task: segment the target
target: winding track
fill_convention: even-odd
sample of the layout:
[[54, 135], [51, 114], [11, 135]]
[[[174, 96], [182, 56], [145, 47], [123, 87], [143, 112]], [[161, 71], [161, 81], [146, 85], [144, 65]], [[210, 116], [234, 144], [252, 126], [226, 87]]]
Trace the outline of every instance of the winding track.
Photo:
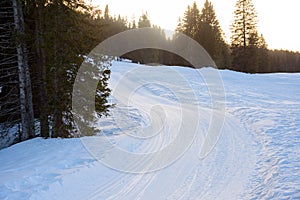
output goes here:
[[[179, 71], [181, 78], [175, 73], [168, 76], [161, 70], [151, 68], [138, 65], [117, 62], [113, 64], [110, 85], [114, 90], [112, 101], [116, 102], [117, 106], [112, 116], [99, 122], [105, 136], [67, 140], [50, 140], [34, 139], [0, 151], [1, 162], [0, 169], [0, 198], [15, 199], [266, 199], [270, 198], [285, 199], [300, 199], [300, 178], [299, 174], [300, 152], [300, 122], [299, 75], [268, 75], [254, 76], [226, 71], [221, 72], [226, 92], [227, 104], [226, 115], [220, 139], [208, 156], [203, 159], [198, 158], [210, 123], [212, 113], [210, 95], [205, 83], [194, 70], [183, 68], [171, 68]], [[185, 134], [189, 131], [195, 131], [196, 135], [188, 149], [168, 166], [154, 172], [146, 173], [126, 173], [112, 169], [101, 163], [107, 159], [111, 162], [112, 154], [116, 148], [135, 154], [146, 154], [159, 151], [170, 145], [180, 133]], [[149, 169], [168, 159], [168, 155], [162, 155], [137, 162], [116, 156], [116, 165], [127, 167], [131, 164], [129, 169]], [[142, 69], [140, 74], [129, 72], [135, 67]], [[197, 128], [193, 129], [196, 121]], [[276, 87], [270, 85], [275, 83]]]
[[[199, 154], [210, 123], [212, 111], [209, 107], [209, 102], [205, 105], [199, 105], [197, 100], [203, 96], [193, 97], [198, 88], [204, 92], [200, 95], [208, 95], [209, 93], [203, 89], [205, 85], [192, 69], [180, 69], [181, 75], [186, 80], [193, 80], [193, 83], [179, 85], [175, 74], [162, 78], [163, 73], [153, 73], [153, 68], [143, 67], [143, 73], [139, 74], [130, 67], [120, 64], [113, 67], [111, 86], [118, 90], [114, 94], [114, 99], [119, 106], [125, 104], [130, 107], [131, 112], [122, 112], [121, 107], [108, 123], [106, 119], [102, 124], [110, 125], [105, 132], [109, 133], [110, 127], [118, 127], [123, 131], [124, 137], [117, 137], [119, 141], [113, 141], [119, 145], [123, 143], [129, 145], [121, 148], [138, 153], [146, 153], [159, 150], [174, 141], [174, 134], [179, 131], [183, 109], [193, 112], [198, 109], [200, 116], [195, 137], [192, 144], [180, 159], [161, 170], [152, 173], [138, 174], [118, 174], [106, 185], [100, 187], [91, 194], [88, 198], [95, 199], [133, 199], [139, 198], [144, 199], [227, 199], [237, 198], [243, 193], [250, 175], [255, 164], [255, 152], [254, 139], [243, 127], [239, 126], [239, 121], [235, 120], [233, 116], [227, 115], [223, 127], [221, 137], [212, 152], [204, 159], [199, 159]], [[142, 140], [135, 140], [126, 132], [132, 132], [131, 122], [137, 127], [137, 135], [142, 127], [150, 128], [163, 126], [161, 132], [155, 137]], [[156, 106], [160, 106], [161, 110], [156, 110], [159, 114], [147, 115], [147, 111]], [[163, 157], [149, 161], [149, 165], [159, 162]], [[198, 107], [183, 107], [182, 101]], [[194, 124], [194, 114], [190, 114], [188, 121]], [[134, 116], [143, 116], [147, 119], [134, 118]], [[140, 163], [138, 161], [134, 167], [139, 168]], [[130, 98], [124, 97], [127, 93], [132, 96]], [[135, 71], [133, 78], [130, 71]], [[117, 116], [121, 112], [123, 116]], [[165, 117], [168, 119], [156, 119]], [[140, 82], [136, 79], [144, 80]], [[110, 156], [109, 149], [107, 155]]]

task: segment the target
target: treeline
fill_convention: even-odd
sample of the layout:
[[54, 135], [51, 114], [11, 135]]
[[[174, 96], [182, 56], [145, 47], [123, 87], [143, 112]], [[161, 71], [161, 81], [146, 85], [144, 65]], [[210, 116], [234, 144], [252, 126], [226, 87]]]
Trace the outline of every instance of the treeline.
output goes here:
[[300, 72], [300, 54], [299, 52], [295, 52], [284, 50], [270, 50], [268, 51], [270, 63], [270, 68], [265, 71], [266, 72]]
[[[198, 8], [196, 2], [188, 6], [183, 16], [179, 18], [175, 35], [171, 38], [166, 38], [164, 31], [158, 27], [151, 24], [146, 13], [141, 17], [137, 28], [152, 27], [157, 30], [157, 34], [153, 35], [151, 41], [161, 41], [180, 48], [180, 39], [177, 33], [183, 33], [195, 40], [204, 47], [204, 48], [210, 55], [219, 69], [229, 69], [242, 72], [253, 73], [280, 72], [300, 72], [300, 66], [299, 62], [300, 54], [297, 52], [293, 52], [281, 50], [269, 50], [263, 35], [258, 33], [257, 26], [257, 18], [255, 9], [251, 0], [237, 0], [235, 8], [233, 23], [231, 27], [232, 35], [230, 44], [225, 43], [224, 34], [220, 26], [212, 3], [206, 0], [201, 11]], [[145, 63], [160, 63], [169, 65], [192, 66], [182, 58], [171, 53], [155, 49], [146, 49], [134, 51], [123, 56], [136, 62]], [[185, 49], [183, 44], [182, 49]]]
[[[82, 62], [87, 62], [87, 56], [92, 49], [101, 42], [113, 35], [126, 30], [148, 27], [152, 27], [154, 31], [151, 35], [153, 42], [163, 43], [184, 49], [187, 44], [181, 44], [179, 33], [184, 33], [198, 42], [205, 48], [220, 69], [231, 69], [239, 71], [254, 73], [261, 72], [300, 72], [300, 53], [279, 50], [269, 51], [262, 35], [257, 32], [256, 25], [257, 21], [253, 4], [250, 0], [238, 0], [232, 29], [231, 45], [226, 43], [212, 4], [207, 0], [200, 13], [196, 3], [187, 7], [186, 11], [179, 20], [175, 35], [171, 38], [167, 38], [163, 30], [150, 22], [146, 12], [137, 20], [128, 21], [125, 17], [110, 15], [108, 5], [103, 11], [89, 5], [83, 0], [0, 0], [0, 135], [0, 146], [9, 145], [15, 142], [38, 136], [46, 137], [80, 137], [74, 122], [74, 116], [72, 112], [72, 93], [75, 77]], [[170, 65], [191, 66], [188, 62], [177, 55], [162, 50], [152, 49], [144, 49], [131, 52], [121, 56], [142, 63], [157, 63]], [[108, 114], [111, 106], [107, 99], [111, 92], [107, 85], [110, 74], [108, 57], [100, 57], [100, 62], [104, 63], [98, 74], [100, 79], [95, 96], [95, 105], [98, 117]], [[92, 125], [96, 118], [89, 118], [91, 134], [97, 128]], [[14, 130], [10, 134], [9, 130]]]

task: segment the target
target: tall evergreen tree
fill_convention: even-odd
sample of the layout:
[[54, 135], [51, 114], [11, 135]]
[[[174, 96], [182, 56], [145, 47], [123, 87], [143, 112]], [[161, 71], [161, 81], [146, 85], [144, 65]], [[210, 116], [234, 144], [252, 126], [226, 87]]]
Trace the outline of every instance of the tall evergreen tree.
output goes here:
[[[50, 1], [44, 0], [1, 0], [0, 6], [0, 109], [0, 139], [7, 141], [7, 146], [17, 141], [17, 135], [12, 138], [1, 129], [19, 125], [20, 140], [35, 136], [33, 118], [33, 114], [40, 123], [41, 137], [74, 137], [79, 135], [75, 132], [74, 116], [71, 112], [73, 84], [78, 70], [81, 64], [86, 58], [91, 49], [108, 37], [119, 32], [127, 29], [127, 19], [121, 18], [115, 20], [109, 15], [107, 6], [106, 16], [102, 16], [99, 10], [95, 10], [85, 4], [84, 0], [54, 0]], [[107, 100], [110, 90], [107, 83], [110, 73], [107, 60], [98, 55], [94, 63], [99, 63], [99, 82], [95, 96], [95, 103], [96, 113], [99, 117], [108, 114], [110, 106]], [[81, 134], [94, 134], [93, 119], [90, 119], [90, 132]]]
[[258, 38], [257, 31], [257, 16], [252, 0], [237, 0], [236, 7], [234, 14], [234, 20], [232, 26], [231, 46], [232, 48], [232, 65], [234, 69], [239, 70], [250, 72], [256, 72], [258, 68], [257, 55], [257, 42]]
[[[83, 1], [79, 0], [56, 0], [49, 3], [41, 0], [32, 0], [27, 2], [26, 12], [27, 26], [32, 29], [28, 34], [35, 36], [27, 43], [36, 45], [31, 45], [31, 50], [33, 59], [30, 61], [32, 66], [32, 72], [36, 75], [34, 85], [36, 89], [35, 95], [36, 107], [36, 113], [39, 113], [39, 118], [41, 126], [41, 136], [45, 137], [49, 137], [49, 130], [51, 130], [51, 137], [70, 137], [77, 136], [75, 132], [74, 116], [71, 112], [72, 94], [73, 83], [78, 69], [80, 65], [84, 60], [83, 55], [85, 55], [100, 42], [107, 37], [101, 29], [112, 27], [108, 26], [104, 26], [106, 20], [100, 16], [98, 12], [85, 5]], [[104, 116], [107, 112], [109, 107], [106, 98], [109, 93], [106, 82], [109, 76], [109, 70], [101, 70], [101, 78], [95, 98], [97, 100], [96, 105], [97, 110]], [[90, 13], [98, 13], [93, 17]]]
[[148, 17], [148, 15], [149, 14], [146, 13], [142, 14], [142, 15], [139, 19], [138, 24], [138, 28], [152, 27], [151, 26], [151, 25], [150, 21]]
[[222, 31], [215, 13], [212, 3], [207, 0], [206, 1], [200, 14], [199, 27], [199, 31], [197, 34], [197, 40], [206, 50], [211, 56], [219, 68], [224, 68], [229, 66], [229, 54], [228, 47], [224, 40]]
[[192, 6], [188, 6], [186, 10], [182, 19], [180, 20], [179, 18], [179, 23], [177, 27], [177, 29], [180, 33], [181, 32], [194, 39], [196, 39], [196, 37], [199, 31], [199, 27], [200, 13], [196, 3], [195, 1]]
[[104, 19], [107, 20], [111, 19], [110, 18], [109, 13], [109, 9], [107, 4], [105, 7], [104, 15]]
[[[49, 97], [49, 109], [51, 110], [50, 121], [53, 128], [51, 137], [71, 137], [76, 136], [75, 129], [74, 118], [73, 113], [71, 113], [73, 83], [78, 69], [83, 60], [81, 56], [87, 54], [94, 46], [98, 44], [99, 40], [94, 41], [94, 35], [102, 36], [98, 32], [94, 31], [89, 27], [94, 25], [89, 16], [89, 10], [81, 0], [70, 0], [66, 1], [62, 0], [57, 0], [47, 7], [45, 14], [47, 20], [45, 23], [46, 31], [47, 35], [45, 43], [47, 50], [47, 58], [48, 90], [51, 95]], [[103, 95], [103, 93], [107, 93], [106, 86], [102, 84], [102, 91], [100, 90], [95, 95], [99, 95], [104, 98], [108, 95]], [[104, 99], [102, 106], [105, 113], [107, 111], [106, 102]], [[89, 133], [81, 133], [84, 134], [91, 134]], [[110, 71], [103, 71], [106, 73]]]
[[176, 32], [180, 32], [183, 33], [183, 26], [181, 17], [178, 18], [178, 23], [176, 29], [175, 30]]
[[262, 34], [261, 34], [258, 40], [258, 71], [261, 72], [269, 72], [271, 71], [270, 66], [270, 58], [268, 48], [268, 46]]
[[179, 18], [179, 22], [176, 31], [181, 32], [189, 36], [194, 39], [201, 44], [204, 48], [211, 56], [214, 60], [217, 66], [221, 68], [229, 67], [230, 62], [229, 55], [229, 51], [228, 47], [223, 38], [223, 33], [221, 29], [214, 10], [212, 3], [207, 0], [206, 1], [203, 8], [201, 14], [195, 1], [192, 6], [188, 6], [186, 10], [182, 19]]

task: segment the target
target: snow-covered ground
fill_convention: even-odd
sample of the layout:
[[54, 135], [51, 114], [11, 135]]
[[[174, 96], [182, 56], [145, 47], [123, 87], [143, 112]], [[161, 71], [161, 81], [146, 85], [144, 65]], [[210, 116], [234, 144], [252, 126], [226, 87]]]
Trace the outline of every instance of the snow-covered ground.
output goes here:
[[[113, 90], [111, 101], [117, 104], [110, 117], [99, 121], [99, 125], [103, 131], [101, 136], [78, 139], [50, 139], [46, 140], [39, 138], [20, 143], [0, 151], [0, 199], [300, 199], [300, 74], [274, 74], [252, 75], [228, 71], [220, 71], [226, 97], [226, 110], [214, 109], [213, 95], [208, 86], [211, 82], [206, 82], [205, 75], [219, 71], [209, 68], [197, 70], [179, 67], [152, 67], [123, 62], [113, 62], [110, 85]], [[220, 137], [214, 138], [217, 142], [208, 155], [204, 158], [200, 156], [210, 127], [214, 124], [222, 126]], [[165, 152], [168, 148], [173, 149]]]

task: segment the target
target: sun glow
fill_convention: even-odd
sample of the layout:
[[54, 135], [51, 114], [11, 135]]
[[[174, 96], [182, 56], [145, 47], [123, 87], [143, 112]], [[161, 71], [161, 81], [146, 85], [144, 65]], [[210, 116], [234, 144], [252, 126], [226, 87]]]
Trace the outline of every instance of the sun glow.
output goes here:
[[[300, 19], [300, 13], [298, 10], [300, 7], [300, 0], [287, 0], [283, 1], [275, 0], [253, 0], [258, 16], [259, 23], [258, 24], [258, 31], [263, 34], [268, 44], [270, 49], [286, 49], [296, 51], [300, 51], [300, 41], [298, 37], [300, 36], [300, 28], [297, 21]], [[114, 0], [92, 0], [94, 5], [98, 5], [103, 11], [106, 4], [108, 4], [111, 15], [116, 15], [126, 16], [129, 21], [135, 20], [137, 21], [139, 16], [143, 13], [147, 12], [152, 23], [153, 24], [158, 25], [165, 29], [171, 30], [175, 30], [178, 20], [178, 18], [182, 16], [188, 5], [192, 4], [195, 0], [175, 0], [171, 1], [155, 0], [148, 1], [136, 0], [124, 0], [120, 1]], [[225, 34], [228, 43], [230, 39], [230, 28], [233, 17], [234, 7], [237, 0], [210, 0], [213, 4], [222, 29]], [[197, 0], [196, 2], [200, 11], [205, 1], [205, 0]]]

